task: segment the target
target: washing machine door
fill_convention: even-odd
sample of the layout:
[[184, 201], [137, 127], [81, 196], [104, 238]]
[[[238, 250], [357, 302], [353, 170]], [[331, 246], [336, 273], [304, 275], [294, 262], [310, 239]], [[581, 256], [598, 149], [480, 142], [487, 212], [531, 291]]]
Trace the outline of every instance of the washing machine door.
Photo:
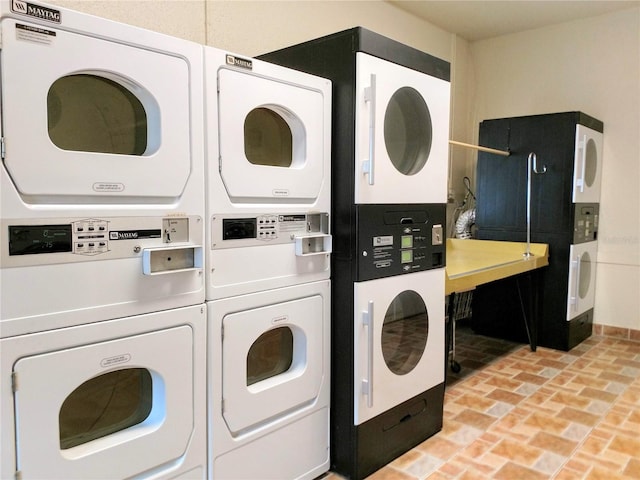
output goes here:
[[316, 295], [225, 315], [223, 319], [222, 376], [223, 417], [232, 435], [237, 435], [270, 423], [279, 418], [310, 405], [317, 399], [324, 379], [323, 344], [324, 307], [322, 296]]
[[597, 241], [583, 243], [570, 246], [570, 257], [567, 308], [567, 320], [570, 320], [582, 314], [588, 310], [594, 308], [596, 269]]
[[6, 167], [19, 193], [31, 203], [87, 202], [87, 197], [103, 197], [101, 202], [122, 202], [124, 197], [144, 203], [161, 201], [167, 203], [180, 197], [192, 172], [194, 149], [190, 139], [191, 111], [190, 70], [195, 67], [188, 58], [195, 53], [194, 47], [179, 49], [175, 54], [130, 46], [123, 43], [58, 29], [33, 25], [22, 21], [2, 19], [2, 115]]
[[328, 146], [325, 140], [330, 134], [326, 121], [330, 116], [330, 108], [326, 95], [331, 94], [303, 84], [291, 82], [284, 78], [275, 78], [221, 67], [218, 73], [219, 158], [220, 166], [219, 171], [229, 198], [235, 203], [272, 203], [279, 201], [286, 202], [313, 203], [320, 193], [323, 183], [330, 179], [324, 178], [325, 164], [329, 157]]
[[355, 203], [446, 203], [448, 159], [450, 82], [359, 52], [356, 55], [356, 94]]
[[178, 460], [188, 450], [194, 425], [194, 398], [193, 331], [188, 325], [21, 358], [14, 366], [15, 392], [17, 468], [24, 479], [58, 478], [62, 479], [127, 478]]
[[582, 125], [577, 125], [576, 131], [574, 164], [573, 187], [573, 194], [572, 201], [575, 203], [599, 203], [600, 199], [600, 193], [602, 166], [603, 134], [599, 132]]
[[354, 369], [354, 417], [356, 425], [366, 421], [444, 381], [444, 269], [438, 269], [358, 283], [354, 284], [354, 350], [355, 354]]

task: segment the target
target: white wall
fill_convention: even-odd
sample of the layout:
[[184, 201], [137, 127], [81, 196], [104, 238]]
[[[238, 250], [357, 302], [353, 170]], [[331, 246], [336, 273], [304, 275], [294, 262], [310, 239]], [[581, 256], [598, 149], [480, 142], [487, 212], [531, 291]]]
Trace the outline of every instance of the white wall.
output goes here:
[[475, 80], [475, 110], [470, 126], [477, 140], [478, 123], [483, 119], [578, 110], [604, 121], [603, 182], [601, 195], [595, 319], [596, 323], [640, 330], [640, 7], [596, 17], [471, 43], [471, 69]]
[[206, 40], [205, 26], [205, 0], [43, 0], [43, 2], [129, 24], [203, 44]]
[[207, 0], [207, 44], [213, 46], [249, 56], [254, 56], [356, 26], [365, 27], [446, 60], [450, 58], [453, 35], [382, 1], [231, 1]]

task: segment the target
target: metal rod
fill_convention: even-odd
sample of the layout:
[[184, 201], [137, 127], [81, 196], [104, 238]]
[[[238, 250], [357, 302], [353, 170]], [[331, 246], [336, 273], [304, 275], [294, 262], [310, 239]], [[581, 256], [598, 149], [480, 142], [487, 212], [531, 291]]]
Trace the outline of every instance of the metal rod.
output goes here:
[[531, 243], [531, 190], [532, 174], [533, 168], [532, 163], [536, 163], [536, 154], [533, 152], [531, 152], [528, 157], [527, 164], [527, 188], [526, 219], [527, 227], [526, 250], [523, 255], [525, 258], [529, 258], [532, 256], [530, 247]]
[[495, 154], [503, 156], [510, 156], [510, 152], [476, 145], [460, 142], [452, 140], [449, 140], [449, 144], [462, 147], [469, 148], [481, 151]]

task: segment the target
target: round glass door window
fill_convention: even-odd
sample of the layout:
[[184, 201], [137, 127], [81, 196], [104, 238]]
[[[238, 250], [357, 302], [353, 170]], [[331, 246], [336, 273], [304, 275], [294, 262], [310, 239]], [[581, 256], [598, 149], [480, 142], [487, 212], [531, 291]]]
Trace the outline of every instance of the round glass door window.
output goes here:
[[382, 335], [381, 340], [383, 357], [388, 368], [395, 374], [404, 375], [412, 371], [418, 364], [424, 352], [427, 343], [429, 324], [427, 309], [422, 297], [412, 290], [408, 290], [401, 293], [395, 298], [386, 311], [382, 328]]
[[432, 125], [431, 116], [427, 105], [419, 92], [410, 87], [402, 87], [393, 94], [386, 109], [384, 120], [384, 139], [388, 155], [395, 168], [404, 175], [413, 175], [419, 172], [425, 165], [429, 157], [432, 141]]
[[579, 287], [578, 291], [580, 298], [584, 299], [589, 292], [590, 285], [591, 281], [591, 261], [589, 253], [585, 252], [580, 259], [580, 268]]
[[584, 180], [587, 186], [591, 187], [595, 181], [597, 172], [598, 164], [598, 158], [596, 144], [593, 139], [589, 139], [586, 146], [585, 163], [585, 169]]
[[147, 112], [142, 102], [126, 88], [113, 80], [95, 75], [85, 74], [75, 74], [60, 78], [53, 83], [47, 95], [48, 130], [51, 141], [62, 150], [133, 155], [140, 156], [148, 152], [149, 148]]

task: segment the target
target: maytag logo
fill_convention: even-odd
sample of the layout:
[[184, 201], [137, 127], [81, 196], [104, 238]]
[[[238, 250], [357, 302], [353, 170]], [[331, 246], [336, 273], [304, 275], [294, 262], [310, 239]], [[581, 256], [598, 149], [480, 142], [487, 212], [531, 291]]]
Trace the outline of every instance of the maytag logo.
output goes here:
[[227, 54], [226, 57], [226, 61], [227, 65], [229, 65], [251, 70], [252, 68], [252, 60], [237, 57], [233, 55]]
[[54, 23], [61, 23], [61, 14], [59, 10], [49, 8], [26, 2], [22, 0], [11, 0], [11, 8], [13, 12], [29, 16]]
[[109, 231], [109, 240], [123, 240], [140, 239], [161, 238], [161, 229], [142, 229], [140, 230], [116, 231]]

